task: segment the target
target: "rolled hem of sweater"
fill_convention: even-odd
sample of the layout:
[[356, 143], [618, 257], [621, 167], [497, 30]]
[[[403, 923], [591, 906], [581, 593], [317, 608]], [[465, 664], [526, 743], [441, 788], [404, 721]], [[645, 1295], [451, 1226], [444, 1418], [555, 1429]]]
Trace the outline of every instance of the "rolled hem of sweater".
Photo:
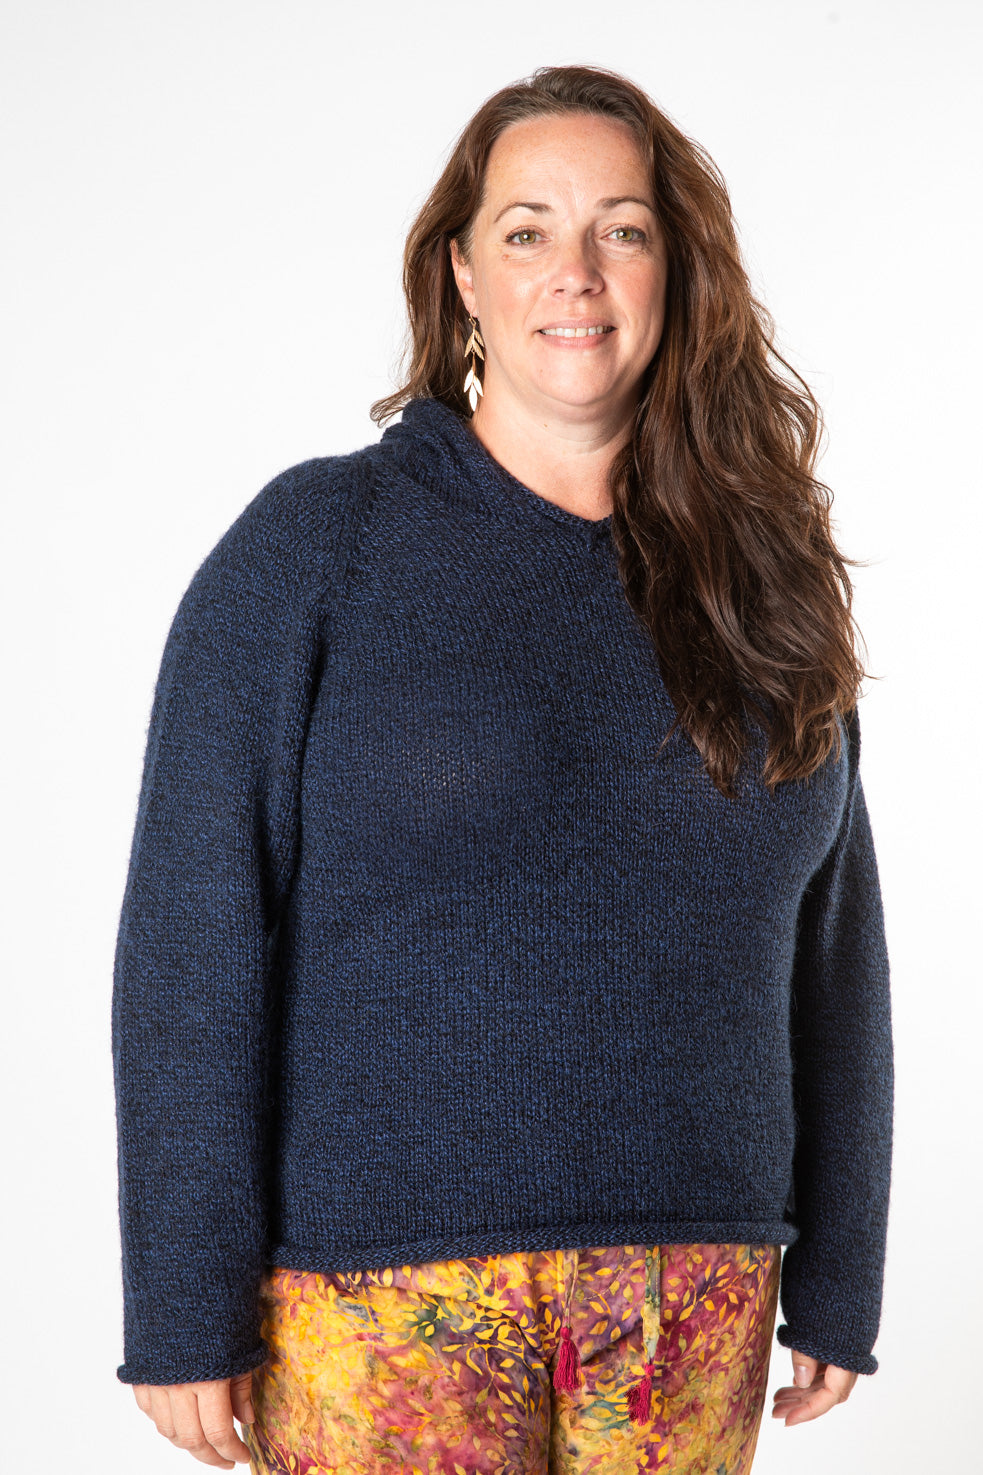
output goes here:
[[822, 1339], [816, 1341], [807, 1335], [800, 1337], [789, 1326], [782, 1324], [777, 1328], [776, 1337], [779, 1344], [789, 1350], [797, 1351], [820, 1362], [860, 1374], [869, 1375], [875, 1373], [879, 1366], [877, 1358], [870, 1352], [858, 1353], [836, 1348], [835, 1343]]
[[124, 1384], [159, 1386], [229, 1379], [260, 1367], [269, 1357], [269, 1349], [263, 1344], [249, 1353], [204, 1367], [191, 1361], [180, 1363], [155, 1363], [151, 1360], [130, 1359], [117, 1367], [117, 1379]]
[[490, 1230], [411, 1241], [325, 1241], [305, 1244], [289, 1241], [274, 1245], [267, 1256], [271, 1266], [309, 1272], [356, 1271], [491, 1255], [527, 1252], [551, 1252], [558, 1249], [651, 1244], [793, 1244], [798, 1238], [799, 1229], [783, 1218], [732, 1221], [647, 1219], [589, 1220], [571, 1224]]

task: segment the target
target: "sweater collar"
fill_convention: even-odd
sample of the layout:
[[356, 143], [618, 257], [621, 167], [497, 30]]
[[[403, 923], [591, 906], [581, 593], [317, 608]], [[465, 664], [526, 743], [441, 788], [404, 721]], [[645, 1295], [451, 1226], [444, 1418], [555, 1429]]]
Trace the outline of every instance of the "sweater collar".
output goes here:
[[440, 400], [429, 396], [412, 398], [403, 408], [400, 421], [387, 427], [382, 438], [403, 473], [459, 506], [479, 507], [490, 515], [522, 520], [544, 531], [592, 546], [610, 536], [613, 513], [597, 521], [583, 517], [553, 503], [518, 480], [490, 454], [462, 416]]

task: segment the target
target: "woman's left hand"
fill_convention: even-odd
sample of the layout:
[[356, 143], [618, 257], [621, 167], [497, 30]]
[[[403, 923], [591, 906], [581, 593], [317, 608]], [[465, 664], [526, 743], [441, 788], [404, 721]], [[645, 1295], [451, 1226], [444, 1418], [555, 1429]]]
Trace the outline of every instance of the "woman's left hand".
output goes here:
[[837, 1404], [845, 1402], [858, 1378], [858, 1374], [835, 1366], [797, 1352], [792, 1352], [794, 1386], [778, 1388], [774, 1396], [773, 1418], [784, 1418], [786, 1425], [808, 1421], [822, 1415]]

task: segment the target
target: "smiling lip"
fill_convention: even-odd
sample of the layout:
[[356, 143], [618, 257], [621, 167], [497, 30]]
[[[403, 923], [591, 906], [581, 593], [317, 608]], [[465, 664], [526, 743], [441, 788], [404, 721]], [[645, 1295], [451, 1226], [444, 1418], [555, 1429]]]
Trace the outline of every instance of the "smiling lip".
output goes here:
[[[594, 347], [610, 338], [615, 330], [613, 325], [597, 320], [583, 320], [578, 322], [557, 323], [545, 325], [537, 331], [538, 336], [544, 337], [549, 343], [578, 348]], [[547, 332], [552, 328], [567, 330], [562, 332]], [[600, 330], [588, 333], [586, 329], [595, 329]]]
[[549, 323], [541, 325], [539, 332], [543, 332], [547, 329], [564, 329], [613, 328], [609, 321], [602, 319], [585, 318], [579, 319], [555, 320]]

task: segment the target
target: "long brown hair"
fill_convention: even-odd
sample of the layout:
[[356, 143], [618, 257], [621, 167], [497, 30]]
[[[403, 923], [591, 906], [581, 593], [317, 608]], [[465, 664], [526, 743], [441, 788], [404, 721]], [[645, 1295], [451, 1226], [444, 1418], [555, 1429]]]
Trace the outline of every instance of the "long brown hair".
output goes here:
[[820, 408], [807, 384], [774, 347], [775, 321], [753, 294], [740, 256], [727, 188], [714, 161], [629, 80], [605, 68], [546, 67], [490, 96], [467, 124], [406, 238], [402, 278], [409, 318], [409, 368], [402, 389], [372, 404], [372, 420], [385, 424], [411, 397], [432, 395], [466, 418], [471, 413], [462, 387], [467, 315], [450, 266], [449, 243], [454, 238], [469, 261], [490, 151], [499, 134], [515, 121], [576, 111], [607, 116], [629, 125], [650, 168], [655, 203], [669, 253], [665, 325], [659, 346], [643, 376], [631, 437], [611, 465], [612, 531], [626, 596], [652, 638], [678, 727], [689, 733], [717, 790], [733, 799], [737, 772], [750, 742], [749, 717], [769, 735], [762, 778], [771, 792], [783, 780], [807, 778], [841, 742], [837, 716], [853, 713], [866, 672], [856, 652], [849, 565], [860, 563], [839, 553], [830, 530], [831, 490], [812, 475], [823, 429]]

